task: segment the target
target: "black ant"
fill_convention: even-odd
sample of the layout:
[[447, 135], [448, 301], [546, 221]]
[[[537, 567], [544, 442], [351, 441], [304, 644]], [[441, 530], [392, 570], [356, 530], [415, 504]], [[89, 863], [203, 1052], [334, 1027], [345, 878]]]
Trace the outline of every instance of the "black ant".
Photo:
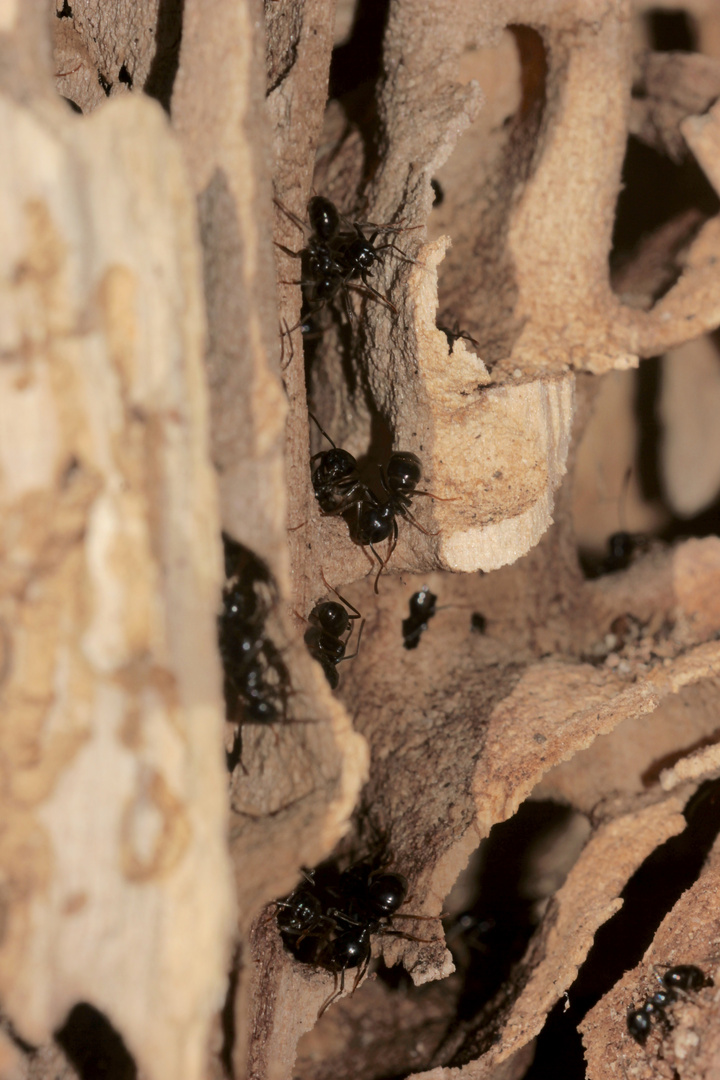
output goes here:
[[422, 589], [412, 595], [409, 602], [410, 616], [402, 621], [403, 648], [410, 650], [418, 647], [421, 635], [427, 628], [428, 622], [436, 613], [437, 596], [430, 591], [428, 586], [424, 586]]
[[[646, 543], [646, 539], [623, 528], [608, 537], [608, 553], [603, 560], [601, 566], [601, 573], [611, 573], [628, 568], [631, 563], [636, 552]], [[629, 466], [625, 473], [620, 496], [619, 509], [620, 523], [623, 524], [624, 508], [633, 467]]]
[[467, 331], [459, 329], [459, 324], [456, 320], [453, 331], [443, 325], [438, 324], [437, 328], [444, 333], [447, 338], [450, 354], [454, 352], [454, 345], [457, 340], [462, 339], [466, 340], [477, 348], [479, 348], [479, 342], [474, 338]]
[[667, 969], [660, 980], [662, 987], [649, 997], [640, 1008], [629, 1010], [627, 1014], [627, 1029], [632, 1038], [641, 1045], [645, 1044], [651, 1029], [653, 1019], [659, 1022], [666, 1031], [672, 1026], [665, 1010], [669, 1005], [678, 1000], [682, 992], [696, 991], [705, 987], [713, 986], [713, 980], [695, 965], [675, 965]]
[[265, 622], [276, 599], [274, 582], [266, 565], [250, 551], [223, 534], [226, 576], [228, 580], [223, 593], [223, 608], [218, 618], [218, 638], [224, 673], [224, 689], [227, 719], [238, 725], [233, 747], [227, 754], [228, 770], [232, 771], [240, 759], [241, 747], [240, 728], [243, 723], [270, 724], [284, 718], [290, 689], [289, 673], [279, 650], [265, 633]]
[[[376, 246], [377, 236], [384, 231], [401, 231], [401, 227], [373, 225], [368, 226], [375, 230], [369, 238], [364, 235], [363, 228], [358, 222], [354, 224], [352, 230], [342, 230], [339, 211], [330, 200], [321, 196], [313, 196], [307, 206], [310, 234], [306, 247], [298, 251], [277, 244], [286, 254], [303, 259], [303, 277], [298, 284], [310, 286], [310, 309], [297, 325], [301, 325], [310, 317], [319, 311], [342, 290], [344, 296], [348, 318], [354, 317], [347, 293], [350, 287], [375, 299], [397, 314], [397, 309], [391, 301], [372, 286], [366, 278], [380, 255], [387, 250], [395, 250], [404, 261], [415, 262], [393, 243]], [[276, 204], [304, 233], [309, 228], [304, 222], [275, 199]], [[358, 278], [362, 281], [362, 288], [356, 284]]]
[[[397, 515], [401, 516], [426, 535], [438, 535], [429, 532], [416, 520], [410, 510], [412, 497], [420, 495], [441, 499], [430, 492], [418, 491], [417, 486], [423, 473], [419, 458], [411, 452], [396, 452], [391, 456], [386, 470], [380, 469], [381, 482], [388, 498], [383, 502], [373, 496], [356, 504], [354, 519], [349, 522], [352, 538], [358, 543], [369, 546], [380, 566], [375, 581], [374, 592], [378, 593], [379, 577], [391, 558], [398, 540]], [[378, 555], [374, 545], [390, 538], [389, 550], [384, 560]]]
[[367, 489], [360, 477], [356, 460], [348, 451], [338, 447], [320, 425], [315, 415], [308, 413], [322, 434], [328, 440], [332, 449], [318, 452], [310, 458], [311, 469], [316, 462], [312, 475], [312, 480], [315, 496], [323, 513], [327, 515], [340, 515], [352, 505], [363, 501], [367, 496]]
[[318, 1018], [343, 993], [345, 985], [345, 971], [357, 968], [353, 989], [353, 993], [367, 969], [371, 955], [371, 936], [379, 933], [399, 936], [415, 941], [427, 941], [392, 926], [393, 918], [425, 919], [427, 917], [398, 913], [407, 896], [408, 883], [402, 874], [374, 868], [371, 862], [355, 863], [340, 873], [335, 862], [329, 861], [310, 873], [305, 873], [305, 880], [287, 899], [277, 903], [277, 921], [285, 945], [298, 960], [323, 968], [334, 975], [333, 991], [320, 1008]]
[[[316, 605], [311, 612], [309, 618], [310, 626], [305, 634], [304, 639], [311, 656], [320, 663], [332, 689], [336, 689], [339, 679], [337, 668], [340, 662], [354, 658], [358, 653], [365, 620], [361, 621], [355, 653], [346, 656], [346, 648], [352, 635], [354, 620], [361, 619], [361, 615], [354, 606], [330, 586], [322, 573], [324, 584], [334, 592], [341, 602], [324, 601]], [[348, 607], [354, 614], [348, 613]]]

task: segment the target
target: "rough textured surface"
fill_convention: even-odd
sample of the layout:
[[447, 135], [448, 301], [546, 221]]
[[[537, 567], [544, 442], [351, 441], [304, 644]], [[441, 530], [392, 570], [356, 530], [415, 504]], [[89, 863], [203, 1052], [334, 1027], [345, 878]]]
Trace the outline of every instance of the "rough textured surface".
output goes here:
[[92, 1001], [121, 1032], [148, 1077], [200, 1077], [210, 1019], [222, 996], [232, 913], [220, 747], [219, 670], [213, 639], [220, 570], [216, 492], [207, 456], [207, 401], [200, 361], [204, 329], [193, 207], [176, 147], [158, 106], [143, 100], [121, 101], [84, 123], [54, 103], [35, 111], [2, 97], [3, 136], [13, 151], [2, 154], [4, 296], [2, 422], [2, 617], [5, 659], [1, 749], [4, 774], [2, 856], [4, 930], [0, 966], [4, 1005], [17, 1031], [30, 1042], [45, 1042], [77, 1000]]

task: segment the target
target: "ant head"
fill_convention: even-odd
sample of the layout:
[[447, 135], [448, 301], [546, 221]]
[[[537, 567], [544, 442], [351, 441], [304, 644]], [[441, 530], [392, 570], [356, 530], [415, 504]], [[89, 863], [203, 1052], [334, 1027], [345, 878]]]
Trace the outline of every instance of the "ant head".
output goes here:
[[403, 876], [397, 873], [385, 873], [371, 879], [367, 892], [368, 903], [374, 913], [378, 916], [390, 916], [398, 910], [404, 901], [408, 890], [408, 882]]
[[313, 475], [313, 485], [317, 494], [318, 489], [335, 484], [354, 476], [357, 470], [357, 464], [355, 459], [348, 451], [334, 447], [333, 449], [321, 452], [317, 457], [317, 465]]
[[347, 611], [343, 605], [334, 601], [326, 601], [317, 605], [311, 615], [316, 620], [318, 625], [328, 634], [339, 637], [349, 628], [349, 617]]
[[396, 452], [391, 456], [387, 468], [387, 482], [391, 492], [413, 491], [421, 479], [422, 471], [420, 460], [415, 454], [408, 452]]
[[318, 239], [325, 242], [332, 240], [338, 231], [340, 224], [339, 214], [333, 203], [327, 198], [320, 196], [314, 196], [309, 200], [307, 208], [309, 222]]
[[437, 600], [437, 596], [431, 592], [428, 586], [424, 586], [421, 590], [412, 595], [409, 602], [410, 614], [415, 617], [431, 616], [434, 612], [435, 607]]

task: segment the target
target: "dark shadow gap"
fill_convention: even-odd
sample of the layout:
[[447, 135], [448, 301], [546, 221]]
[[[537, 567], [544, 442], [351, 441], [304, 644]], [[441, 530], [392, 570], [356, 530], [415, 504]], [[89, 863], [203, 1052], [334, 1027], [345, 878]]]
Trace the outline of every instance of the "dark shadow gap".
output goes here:
[[121, 1037], [103, 1014], [88, 1003], [80, 1003], [71, 1010], [65, 1023], [55, 1034], [55, 1038], [82, 1080], [137, 1080], [137, 1068]]
[[[697, 210], [700, 215], [696, 231], [711, 217], [716, 215], [720, 209], [720, 200], [694, 158], [688, 157], [680, 165], [630, 135], [622, 171], [622, 186], [617, 205], [610, 258], [611, 276], [616, 275], [631, 261], [640, 242], [662, 226], [689, 210]], [[681, 270], [680, 265], [669, 269], [660, 296], [676, 282]]]
[[671, 51], [694, 52], [698, 51], [698, 41], [697, 28], [694, 20], [686, 11], [679, 9], [651, 9], [645, 13], [644, 17], [650, 48], [654, 51], [662, 52]]
[[183, 27], [184, 7], [184, 0], [160, 0], [156, 29], [156, 49], [143, 90], [149, 96], [156, 99], [169, 116], [173, 88], [178, 69]]

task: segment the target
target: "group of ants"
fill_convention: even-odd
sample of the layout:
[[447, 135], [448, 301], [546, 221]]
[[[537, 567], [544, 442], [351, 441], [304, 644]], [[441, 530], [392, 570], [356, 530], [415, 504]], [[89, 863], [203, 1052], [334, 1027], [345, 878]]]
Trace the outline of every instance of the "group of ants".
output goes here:
[[[428, 941], [394, 926], [396, 918], [422, 920], [429, 917], [400, 912], [409, 892], [405, 876], [389, 869], [387, 858], [376, 851], [374, 857], [353, 862], [343, 869], [332, 858], [313, 870], [303, 870], [303, 880], [289, 896], [276, 902], [275, 915], [283, 943], [296, 960], [328, 971], [334, 975], [334, 990], [321, 1006], [319, 1016], [344, 992], [346, 970], [356, 969], [353, 992], [369, 967], [372, 935], [393, 935], [420, 942]], [[241, 725], [246, 723], [271, 724], [285, 719], [291, 683], [282, 651], [265, 631], [265, 622], [277, 598], [275, 583], [264, 561], [225, 535], [224, 542], [226, 583], [218, 626], [220, 651], [223, 664], [227, 719], [237, 725], [234, 743], [226, 756], [231, 773], [241, 760]], [[313, 490], [322, 515], [344, 517], [353, 541], [370, 548], [379, 564], [374, 591], [397, 543], [399, 515], [425, 533], [410, 511], [413, 496], [433, 494], [416, 489], [423, 473], [419, 458], [411, 452], [395, 452], [379, 471], [384, 497], [380, 497], [362, 481], [356, 460], [349, 452], [336, 446], [313, 415], [309, 414], [331, 447], [310, 457]], [[379, 257], [392, 249], [408, 262], [413, 261], [391, 242], [375, 246], [382, 233], [402, 231], [398, 226], [374, 226], [369, 238], [359, 222], [344, 230], [337, 207], [327, 198], [315, 195], [308, 204], [309, 227], [278, 202], [279, 209], [310, 236], [302, 251], [282, 250], [302, 259], [302, 280], [309, 303], [299, 326], [307, 327], [309, 318], [342, 293], [349, 309], [347, 290], [352, 286], [396, 312], [396, 307], [369, 282], [368, 276]], [[339, 601], [320, 601], [310, 612], [304, 640], [311, 655], [320, 664], [332, 689], [338, 687], [338, 664], [357, 655], [364, 623], [358, 610], [325, 582]], [[683, 996], [714, 984], [695, 964], [670, 965], [659, 978], [660, 986], [641, 1006], [627, 1011], [627, 1032], [639, 1045], [645, 1045], [654, 1021], [666, 1032], [672, 1026], [667, 1009]], [[402, 623], [403, 645], [414, 649], [436, 610], [437, 598], [426, 586], [411, 596], [409, 616]], [[618, 535], [605, 569], [610, 571], [627, 566], [632, 539], [624, 532]], [[356, 620], [361, 620], [355, 653], [347, 655], [348, 643]], [[454, 341], [469, 334], [444, 328], [452, 352]], [[484, 632], [485, 617], [474, 612], [471, 629]], [[389, 539], [388, 553], [383, 560], [374, 546]]]

